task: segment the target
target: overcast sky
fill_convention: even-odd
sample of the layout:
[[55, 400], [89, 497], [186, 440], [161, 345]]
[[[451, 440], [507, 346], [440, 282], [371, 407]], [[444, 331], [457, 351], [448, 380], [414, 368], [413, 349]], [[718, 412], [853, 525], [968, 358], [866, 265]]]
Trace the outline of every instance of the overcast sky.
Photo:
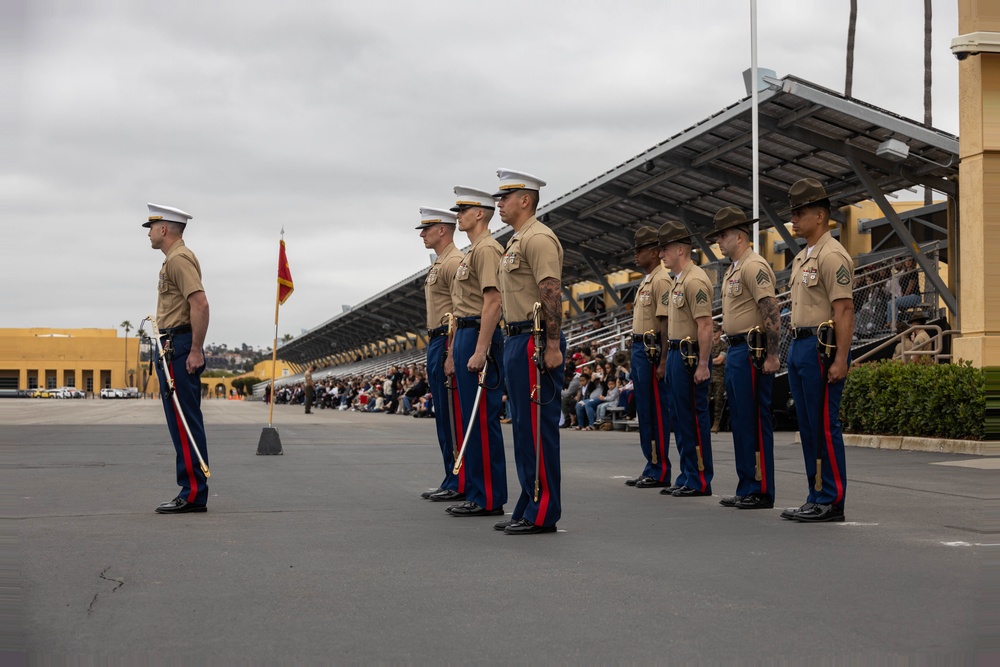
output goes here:
[[[150, 249], [144, 228], [147, 201], [179, 207], [194, 215], [184, 238], [201, 260], [212, 316], [207, 342], [269, 346], [272, 338], [278, 241], [283, 226], [296, 291], [281, 310], [280, 333], [297, 335], [428, 265], [429, 257], [418, 236], [419, 206], [451, 206], [454, 184], [493, 189], [498, 166], [528, 171], [548, 181], [543, 204], [745, 97], [741, 72], [750, 66], [749, 0], [650, 1], [508, 0], [502, 3], [459, 0], [328, 2], [59, 2], [4, 0], [0, 5], [4, 90], [0, 212], [6, 232], [1, 327], [113, 327], [155, 311], [155, 281], [163, 255]], [[923, 120], [923, 3], [918, 0], [860, 0], [856, 41], [854, 97], [911, 118]], [[759, 65], [843, 92], [848, 0], [758, 0]], [[934, 126], [957, 135], [957, 64], [947, 47], [958, 31], [955, 0], [934, 1]]]

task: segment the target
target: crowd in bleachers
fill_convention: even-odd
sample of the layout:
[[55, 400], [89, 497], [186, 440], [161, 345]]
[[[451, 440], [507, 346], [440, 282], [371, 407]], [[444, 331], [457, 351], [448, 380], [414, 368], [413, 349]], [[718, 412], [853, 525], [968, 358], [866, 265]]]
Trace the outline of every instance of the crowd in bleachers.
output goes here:
[[[416, 417], [433, 417], [433, 400], [427, 383], [425, 363], [412, 362], [405, 365], [395, 365], [381, 373], [321, 377], [315, 381], [314, 405], [320, 409], [334, 409], [350, 411], [410, 415]], [[305, 401], [305, 381], [280, 386], [276, 391], [275, 404], [303, 405]], [[269, 390], [265, 387], [265, 401], [269, 400]]]
[[[562, 383], [563, 428], [586, 430], [609, 430], [613, 420], [634, 420], [635, 410], [629, 373], [631, 326], [631, 304], [609, 308], [604, 307], [603, 299], [595, 299], [585, 312], [566, 318], [563, 329], [567, 340], [566, 371]], [[434, 401], [427, 383], [424, 350], [404, 345], [403, 351], [392, 355], [357, 360], [353, 363], [317, 373], [314, 402], [318, 408], [410, 415], [416, 417], [433, 417]], [[855, 274], [856, 340], [887, 334], [895, 326], [897, 330], [905, 330], [911, 317], [919, 311], [936, 312], [936, 294], [924, 291], [922, 272], [911, 257], [897, 254], [857, 268]], [[790, 339], [790, 319], [787, 276], [781, 274], [778, 296], [782, 319], [781, 357], [783, 361]], [[276, 392], [276, 404], [303, 404], [305, 399], [304, 381], [281, 383]], [[724, 343], [720, 343], [720, 330], [716, 327], [713, 349], [714, 362], [719, 371], [724, 363]], [[724, 393], [720, 385], [713, 393], [713, 411]], [[722, 378], [721, 371], [712, 375]]]

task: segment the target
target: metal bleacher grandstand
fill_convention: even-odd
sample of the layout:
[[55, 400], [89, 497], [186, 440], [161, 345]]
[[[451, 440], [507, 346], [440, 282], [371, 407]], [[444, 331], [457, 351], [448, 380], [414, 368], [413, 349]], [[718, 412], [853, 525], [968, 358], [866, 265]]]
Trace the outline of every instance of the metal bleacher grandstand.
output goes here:
[[[855, 357], [883, 346], [875, 355], [893, 353], [889, 340], [918, 304], [946, 331], [958, 304], [948, 282], [957, 270], [957, 260], [947, 238], [957, 224], [957, 137], [788, 75], [759, 93], [760, 136], [759, 147], [762, 229], [770, 226], [776, 235], [772, 255], [782, 259], [775, 265], [779, 288], [788, 283], [787, 267], [800, 245], [783, 223], [788, 187], [797, 180], [808, 176], [823, 181], [835, 205], [845, 207], [871, 200], [883, 217], [851, 221], [850, 229], [843, 226], [850, 216], [833, 212], [840, 225], [833, 234], [870, 234], [870, 251], [855, 255]], [[678, 219], [692, 231], [703, 268], [718, 281], [726, 267], [705, 239], [716, 211], [729, 204], [751, 209], [752, 160], [750, 98], [744, 99], [539, 208], [538, 217], [558, 234], [564, 248], [564, 293], [568, 314], [563, 327], [570, 347], [589, 346], [607, 355], [626, 346], [632, 323], [628, 307], [636, 281], [611, 285], [607, 276], [631, 266], [633, 236], [638, 227]], [[276, 353], [299, 373], [275, 380], [278, 385], [298, 383], [308, 364], [320, 366], [317, 378], [381, 375], [392, 366], [423, 362], [425, 345], [423, 285], [426, 268], [280, 346]], [[946, 200], [924, 207], [896, 210], [885, 197], [916, 186], [932, 189]], [[918, 277], [919, 299], [901, 297], [899, 286], [909, 275]], [[890, 139], [907, 144], [907, 156], [889, 155], [879, 147]], [[587, 310], [596, 299], [608, 304], [598, 323]], [[587, 280], [601, 287], [575, 296], [569, 287]], [[512, 231], [505, 226], [492, 235], [504, 246]], [[775, 412], [790, 409], [780, 405], [781, 380], [775, 385]], [[789, 299], [787, 289], [779, 291], [779, 306], [786, 313]], [[783, 371], [788, 342], [784, 336], [780, 353]], [[263, 382], [255, 387], [255, 396], [263, 394]], [[720, 311], [717, 287], [715, 313]]]

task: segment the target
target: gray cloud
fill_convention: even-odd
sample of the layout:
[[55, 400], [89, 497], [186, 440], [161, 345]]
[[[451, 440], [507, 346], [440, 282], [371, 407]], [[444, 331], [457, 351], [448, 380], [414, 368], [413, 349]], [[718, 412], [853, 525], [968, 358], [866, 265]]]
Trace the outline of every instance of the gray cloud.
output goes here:
[[[0, 210], [10, 234], [8, 264], [28, 289], [6, 296], [0, 326], [113, 326], [124, 319], [137, 320], [155, 307], [154, 280], [162, 256], [150, 250], [141, 226], [147, 200], [181, 207], [195, 216], [186, 237], [202, 261], [212, 312], [209, 341], [268, 345], [272, 335], [277, 243], [283, 225], [296, 291], [281, 312], [281, 332], [299, 333], [427, 265], [427, 254], [413, 229], [420, 205], [448, 206], [453, 184], [492, 188], [497, 166], [526, 169], [549, 181], [542, 200], [551, 200], [743, 97], [741, 71], [749, 66], [748, 5], [742, 2], [507, 2], [500, 12], [495, 4], [431, 0], [421, 3], [376, 2], [64, 3], [24, 3], [10, 60], [15, 64], [12, 150], [0, 176]], [[922, 118], [922, 17], [907, 0], [864, 3], [859, 16], [854, 96], [910, 117]], [[843, 88], [847, 3], [759, 3], [760, 64], [838, 90]], [[935, 125], [957, 133], [957, 75], [947, 44], [958, 31], [952, 2], [935, 2]]]

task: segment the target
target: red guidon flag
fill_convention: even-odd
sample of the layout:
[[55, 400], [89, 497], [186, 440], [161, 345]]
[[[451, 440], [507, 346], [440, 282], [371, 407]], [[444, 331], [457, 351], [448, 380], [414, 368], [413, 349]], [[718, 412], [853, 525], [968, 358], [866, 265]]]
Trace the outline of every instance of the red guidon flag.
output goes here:
[[280, 242], [278, 266], [278, 301], [280, 305], [284, 304], [294, 290], [293, 280], [286, 257], [285, 243], [282, 239]]

